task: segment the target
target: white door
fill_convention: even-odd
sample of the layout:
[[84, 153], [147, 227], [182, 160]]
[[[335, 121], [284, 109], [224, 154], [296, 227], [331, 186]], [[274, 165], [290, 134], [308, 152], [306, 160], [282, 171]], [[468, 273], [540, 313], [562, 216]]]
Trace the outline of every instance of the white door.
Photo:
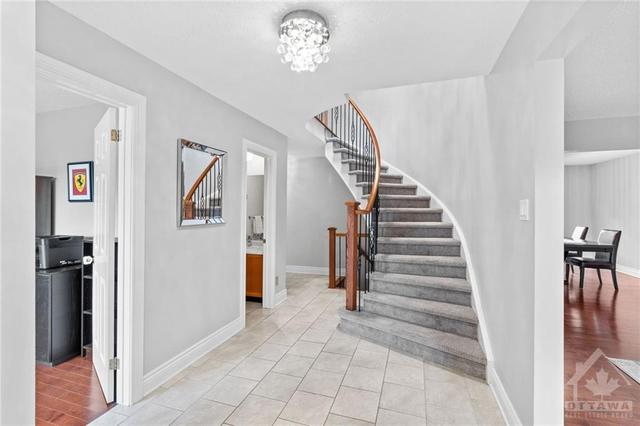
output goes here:
[[94, 133], [94, 208], [93, 265], [92, 322], [93, 322], [92, 351], [93, 363], [107, 402], [112, 402], [114, 398], [115, 380], [114, 370], [110, 369], [110, 360], [115, 358], [114, 348], [115, 306], [115, 272], [114, 267], [116, 254], [114, 245], [117, 186], [117, 143], [111, 141], [111, 130], [117, 128], [117, 109], [109, 108], [96, 127]]

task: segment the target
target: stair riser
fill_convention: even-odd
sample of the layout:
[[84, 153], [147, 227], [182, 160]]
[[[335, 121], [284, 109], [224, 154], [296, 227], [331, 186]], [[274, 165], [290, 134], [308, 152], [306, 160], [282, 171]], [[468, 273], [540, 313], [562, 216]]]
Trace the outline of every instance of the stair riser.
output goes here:
[[[349, 163], [342, 163], [344, 164], [348, 164], [348, 169], [349, 171], [362, 170], [367, 168], [368, 167], [374, 167], [373, 165], [365, 164], [364, 164], [360, 162], [353, 162]], [[383, 167], [381, 167], [381, 172], [385, 172], [389, 168]]]
[[376, 292], [436, 301], [449, 303], [467, 306], [471, 306], [471, 296], [469, 293], [422, 286], [388, 282], [389, 281], [380, 281], [373, 279], [370, 282], [370, 290]]
[[[378, 190], [378, 194], [389, 195], [416, 195], [417, 191], [415, 187], [393, 187], [379, 186]], [[370, 191], [370, 187], [367, 186], [362, 188], [363, 195], [368, 195]]]
[[348, 145], [340, 142], [333, 142], [332, 145], [332, 149], [334, 150], [344, 148], [351, 149]]
[[353, 154], [353, 153], [340, 152], [341, 160], [354, 159], [361, 160], [365, 160], [366, 162], [367, 158], [371, 163], [373, 161], [373, 157], [369, 157], [369, 158], [365, 156]]
[[400, 200], [379, 198], [379, 206], [382, 208], [430, 208], [430, 199], [404, 199]]
[[398, 212], [388, 211], [386, 212], [380, 212], [380, 220], [386, 222], [442, 222], [442, 212]]
[[363, 309], [364, 311], [396, 319], [438, 330], [459, 335], [464, 337], [477, 338], [477, 326], [474, 324], [454, 319], [447, 318], [427, 313], [375, 302], [370, 300], [365, 300]]
[[446, 227], [432, 227], [434, 228], [426, 227], [384, 227], [378, 226], [379, 236], [384, 237], [414, 237], [437, 238], [452, 238], [452, 228]]
[[466, 278], [466, 267], [426, 264], [411, 263], [385, 262], [375, 260], [375, 270], [379, 272], [412, 275], [457, 278]]
[[377, 247], [378, 249], [378, 253], [387, 254], [417, 255], [436, 256], [460, 256], [460, 247], [457, 245], [446, 245], [424, 244], [389, 244], [378, 241]]
[[[388, 183], [401, 184], [403, 180], [401, 176], [391, 176], [382, 174], [381, 173], [380, 178], [381, 183]], [[367, 181], [372, 177], [364, 174], [357, 174], [356, 177], [356, 182], [359, 183]]]
[[378, 343], [386, 345], [401, 352], [405, 352], [431, 362], [460, 371], [471, 376], [484, 380], [486, 373], [485, 365], [462, 358], [458, 356], [430, 348], [402, 338], [392, 334], [386, 333], [376, 329], [358, 324], [342, 319], [338, 327], [338, 329], [348, 334], [359, 336]]

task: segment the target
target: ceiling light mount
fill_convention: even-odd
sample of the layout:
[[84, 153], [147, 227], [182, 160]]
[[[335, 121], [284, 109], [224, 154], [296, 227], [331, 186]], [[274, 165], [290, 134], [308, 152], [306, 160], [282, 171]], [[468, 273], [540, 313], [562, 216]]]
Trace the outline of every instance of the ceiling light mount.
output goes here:
[[329, 36], [329, 29], [326, 21], [319, 13], [309, 10], [295, 10], [285, 15], [280, 26], [280, 44], [277, 49], [283, 63], [291, 63], [290, 67], [292, 71], [300, 72], [304, 71], [315, 72], [319, 64], [328, 62], [330, 48], [328, 44]]

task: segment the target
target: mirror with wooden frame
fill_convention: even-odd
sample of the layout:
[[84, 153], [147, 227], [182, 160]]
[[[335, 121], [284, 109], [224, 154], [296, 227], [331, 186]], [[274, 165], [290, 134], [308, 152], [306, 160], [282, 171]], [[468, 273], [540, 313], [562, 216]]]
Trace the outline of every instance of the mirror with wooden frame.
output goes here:
[[224, 157], [227, 152], [184, 139], [178, 139], [178, 227], [188, 226], [220, 224], [224, 223], [222, 215]]

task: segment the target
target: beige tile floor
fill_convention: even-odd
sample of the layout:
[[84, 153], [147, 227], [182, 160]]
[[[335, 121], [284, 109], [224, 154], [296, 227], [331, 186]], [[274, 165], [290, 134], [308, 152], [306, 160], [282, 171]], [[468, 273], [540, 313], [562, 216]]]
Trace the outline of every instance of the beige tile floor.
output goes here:
[[340, 290], [328, 290], [326, 277], [288, 273], [288, 299], [273, 310], [264, 309], [257, 303], [247, 303], [246, 329], [196, 362], [136, 405], [129, 407], [117, 406], [93, 423], [152, 425], [178, 424], [237, 425], [426, 425], [500, 425], [504, 423], [489, 387], [484, 383], [343, 333], [335, 329], [339, 321], [336, 310], [344, 304], [344, 293]]

